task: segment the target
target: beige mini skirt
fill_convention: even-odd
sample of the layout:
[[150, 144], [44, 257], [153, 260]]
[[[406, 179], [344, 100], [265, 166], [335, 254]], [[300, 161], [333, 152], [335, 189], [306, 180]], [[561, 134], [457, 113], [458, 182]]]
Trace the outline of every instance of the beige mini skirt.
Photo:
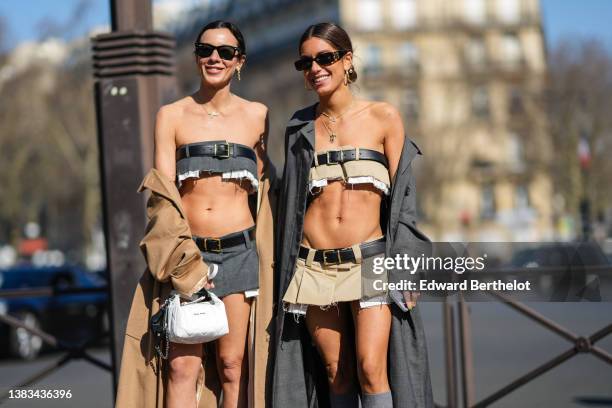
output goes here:
[[[307, 259], [297, 258], [295, 272], [283, 298], [285, 311], [297, 314], [306, 314], [308, 306], [319, 306], [323, 308], [342, 302], [347, 302], [359, 300], [362, 308], [391, 303], [387, 291], [375, 290], [387, 282], [387, 272], [380, 267], [384, 258], [383, 253], [362, 259], [359, 244], [352, 246], [356, 260], [352, 262], [345, 262], [337, 264], [324, 264], [313, 260], [315, 253], [315, 249], [310, 249]], [[379, 264], [375, 271], [374, 264]]]

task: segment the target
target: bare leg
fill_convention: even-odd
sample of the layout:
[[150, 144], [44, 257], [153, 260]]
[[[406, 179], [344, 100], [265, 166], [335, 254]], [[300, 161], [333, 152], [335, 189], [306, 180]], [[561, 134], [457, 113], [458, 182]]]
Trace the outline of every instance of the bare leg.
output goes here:
[[217, 365], [223, 391], [223, 408], [241, 408], [247, 406], [248, 366], [248, 361], [245, 357], [246, 343], [251, 303], [250, 299], [246, 299], [242, 293], [228, 295], [223, 298], [228, 319], [229, 333], [218, 340], [217, 347]]
[[390, 391], [387, 373], [387, 354], [391, 323], [391, 313], [388, 305], [382, 305], [360, 310], [359, 301], [353, 301], [351, 305], [355, 327], [357, 366], [358, 379], [363, 393], [376, 394]]
[[354, 372], [354, 351], [351, 339], [350, 311], [347, 303], [339, 303], [337, 307], [333, 306], [323, 311], [319, 306], [310, 306], [307, 311], [306, 320], [307, 327], [324, 362], [331, 392], [335, 394], [345, 394], [353, 390], [355, 381]]
[[169, 361], [169, 372], [166, 397], [166, 402], [167, 408], [181, 408], [196, 407], [196, 385], [202, 361], [202, 344], [179, 344], [170, 342], [168, 361]]

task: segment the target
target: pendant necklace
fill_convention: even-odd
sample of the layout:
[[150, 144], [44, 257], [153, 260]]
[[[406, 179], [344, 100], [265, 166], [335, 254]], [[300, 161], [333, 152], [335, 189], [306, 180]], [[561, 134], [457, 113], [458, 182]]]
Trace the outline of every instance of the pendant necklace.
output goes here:
[[211, 119], [215, 117], [220, 116], [220, 113], [217, 111], [208, 111], [208, 110], [203, 103], [202, 105], [201, 105], [204, 110], [208, 116]]
[[350, 110], [354, 103], [354, 99], [353, 98], [348, 107], [342, 112], [336, 116], [325, 112], [321, 111], [321, 115], [325, 116], [329, 120], [329, 126], [322, 119], [322, 123], [329, 136], [329, 140], [332, 144], [334, 142], [337, 136], [335, 130], [331, 129], [330, 125], [335, 125], [338, 119], [339, 119]]
[[[206, 107], [204, 103], [201, 104], [201, 105], [203, 109], [206, 113], [210, 119], [221, 116], [221, 112], [217, 110], [218, 111], [212, 110], [214, 111], [209, 111]], [[230, 93], [229, 98], [231, 99], [233, 95], [233, 94]]]

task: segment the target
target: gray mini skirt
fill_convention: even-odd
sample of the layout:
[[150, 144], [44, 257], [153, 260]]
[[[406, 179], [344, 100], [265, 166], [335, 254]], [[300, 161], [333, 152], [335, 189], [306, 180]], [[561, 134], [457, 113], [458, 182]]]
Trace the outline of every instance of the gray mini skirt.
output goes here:
[[248, 230], [244, 230], [245, 242], [239, 245], [233, 246], [229, 248], [224, 248], [222, 252], [208, 251], [201, 251], [202, 259], [211, 267], [214, 263], [218, 268], [217, 273], [213, 280], [214, 287], [211, 291], [220, 298], [235, 293], [244, 293], [246, 297], [253, 297], [258, 295], [259, 281], [259, 260], [256, 248], [255, 241], [249, 239]]

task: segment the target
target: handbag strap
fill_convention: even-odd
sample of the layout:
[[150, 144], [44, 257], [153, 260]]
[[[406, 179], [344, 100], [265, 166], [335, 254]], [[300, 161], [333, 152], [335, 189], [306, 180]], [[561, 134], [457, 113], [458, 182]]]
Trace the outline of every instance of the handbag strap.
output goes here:
[[[161, 340], [161, 344], [165, 339], [165, 346], [164, 351], [162, 351], [159, 343], [154, 346], [156, 351], [162, 359], [167, 360], [169, 353], [169, 338], [167, 326], [167, 322], [164, 322], [164, 336], [165, 338]], [[164, 309], [164, 320], [167, 319], [167, 310], [166, 310], [172, 299], [174, 295], [167, 297], [164, 303], [160, 308], [160, 311]]]
[[168, 332], [169, 331], [165, 330], [165, 350], [163, 353], [159, 344], [156, 344], [155, 347], [156, 351], [162, 359], [166, 360], [168, 359], [169, 351], [169, 341]]

